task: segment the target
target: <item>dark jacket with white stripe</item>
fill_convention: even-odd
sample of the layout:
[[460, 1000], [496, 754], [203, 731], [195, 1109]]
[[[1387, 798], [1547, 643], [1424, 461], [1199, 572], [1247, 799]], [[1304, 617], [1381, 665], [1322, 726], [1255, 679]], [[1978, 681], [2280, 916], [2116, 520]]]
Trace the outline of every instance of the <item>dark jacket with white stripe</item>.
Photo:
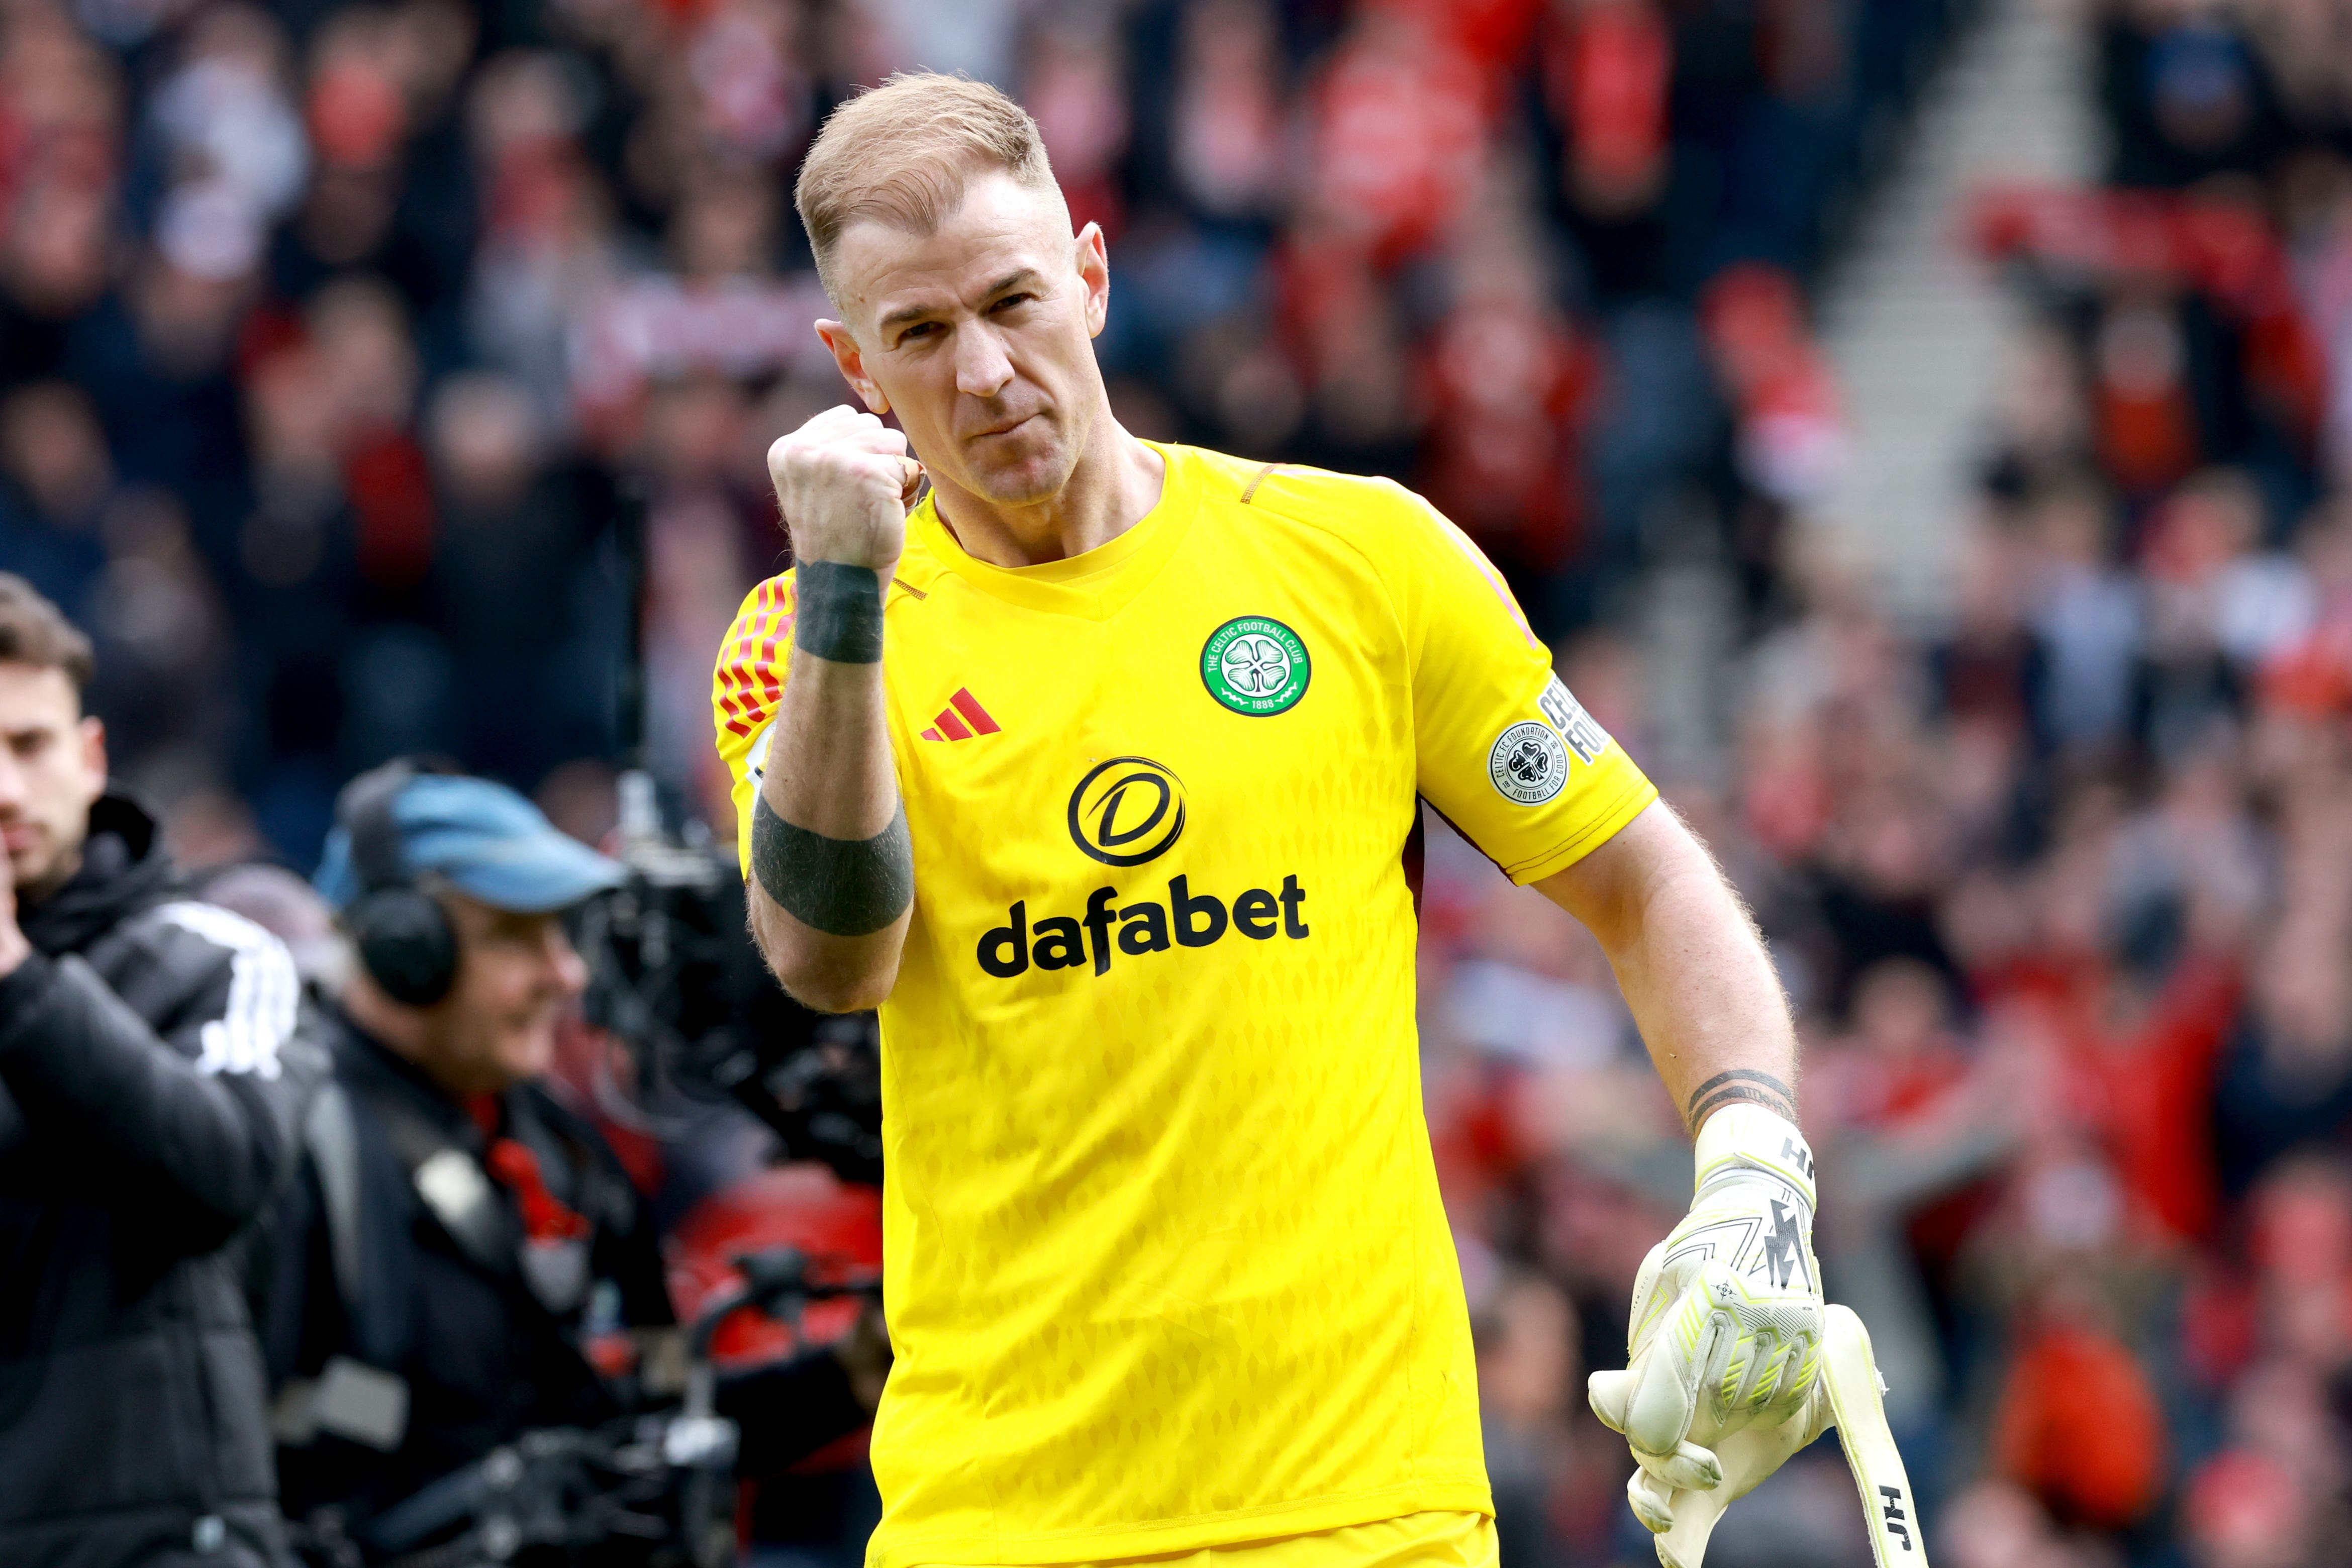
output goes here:
[[300, 1030], [299, 980], [284, 946], [242, 916], [181, 898], [152, 820], [131, 802], [110, 795], [94, 806], [81, 872], [19, 920], [37, 953], [0, 983], [0, 1563], [14, 1568], [110, 1568], [184, 1563], [244, 1568], [285, 1561], [275, 1501], [265, 1380], [247, 1303], [247, 1228], [266, 1213], [298, 1144], [298, 1121], [323, 1060]]

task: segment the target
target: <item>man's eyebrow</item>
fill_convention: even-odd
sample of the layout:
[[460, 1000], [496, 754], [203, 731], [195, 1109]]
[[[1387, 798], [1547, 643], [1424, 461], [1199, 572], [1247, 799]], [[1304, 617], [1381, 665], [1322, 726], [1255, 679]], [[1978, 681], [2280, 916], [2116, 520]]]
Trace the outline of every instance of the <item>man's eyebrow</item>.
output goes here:
[[[1034, 286], [1042, 281], [1042, 275], [1034, 268], [1022, 268], [996, 280], [982, 295], [982, 299], [993, 299], [1022, 285]], [[936, 313], [936, 308], [929, 305], [911, 305], [890, 312], [877, 323], [877, 331], [886, 334], [901, 325], [909, 324]]]

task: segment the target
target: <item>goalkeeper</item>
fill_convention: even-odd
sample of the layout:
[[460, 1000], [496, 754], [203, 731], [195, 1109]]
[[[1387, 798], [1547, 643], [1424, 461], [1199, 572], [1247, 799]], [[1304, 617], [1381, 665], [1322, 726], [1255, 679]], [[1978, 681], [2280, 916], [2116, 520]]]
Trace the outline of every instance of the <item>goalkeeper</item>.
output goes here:
[[805, 161], [795, 196], [837, 320], [817, 328], [865, 409], [829, 409], [775, 443], [769, 462], [797, 567], [754, 590], [720, 650], [713, 700], [759, 943], [785, 986], [821, 1009], [880, 1006], [884, 1035], [886, 1292], [896, 1359], [872, 1441], [885, 1505], [869, 1566], [1084, 1563], [1212, 1551], [1264, 1568], [1495, 1560], [1466, 1312], [1420, 1107], [1413, 989], [1419, 802], [1426, 799], [1507, 872], [1584, 921], [1604, 943], [1665, 1083], [1698, 1140], [1699, 1196], [1645, 1277], [1633, 1370], [1595, 1393], [1642, 1462], [1635, 1503], [1659, 1531], [1763, 1472], [1811, 1420], [1824, 1316], [1811, 1248], [1811, 1163], [1796, 1122], [1792, 1026], [1759, 937], [1707, 854], [1563, 686], [1494, 571], [1454, 527], [1396, 485], [1138, 440], [1115, 421], [1090, 345], [1110, 306], [1104, 236], [1073, 226], [1029, 116], [984, 84], [903, 76], [836, 111]]

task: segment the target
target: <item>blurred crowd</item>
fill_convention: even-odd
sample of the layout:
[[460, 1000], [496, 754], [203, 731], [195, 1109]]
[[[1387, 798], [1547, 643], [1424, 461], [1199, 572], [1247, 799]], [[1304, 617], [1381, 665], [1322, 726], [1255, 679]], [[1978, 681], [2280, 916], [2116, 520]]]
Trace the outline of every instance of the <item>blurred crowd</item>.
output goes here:
[[[1931, 627], [1893, 620], [1852, 563], [1790, 527], [1753, 608], [1731, 756], [1721, 775], [1672, 784], [1756, 908], [1799, 1011], [1808, 1050], [1803, 1107], [1822, 1172], [1819, 1245], [1829, 1289], [1870, 1323], [1937, 1561], [1960, 1568], [2305, 1568], [2352, 1554], [2352, 9], [2326, 0], [2113, 0], [2087, 8], [2109, 162], [2099, 187], [1977, 192], [1963, 238], [2032, 307], [2035, 326], [1988, 422], [1948, 619]], [[1578, 1408], [1574, 1374], [1620, 1353], [1624, 1279], [1680, 1204], [1687, 1155], [1592, 943], [1458, 847], [1433, 860], [1423, 992], [1434, 1125], [1481, 1326], [1491, 1460], [1524, 1535], [1557, 1563], [1633, 1562], [1608, 1434]], [[1834, 1455], [1819, 1451], [1735, 1512], [1709, 1563], [1867, 1562]], [[1646, 722], [1639, 673], [1621, 643], [1596, 634], [1563, 645], [1563, 674], [1599, 719], [1640, 751]]]
[[651, 760], [667, 785], [725, 828], [702, 716], [712, 649], [744, 587], [782, 563], [761, 455], [769, 440], [846, 394], [810, 326], [824, 310], [788, 188], [814, 126], [847, 93], [902, 66], [961, 70], [1013, 89], [1035, 112], [1076, 215], [1109, 234], [1117, 300], [1100, 348], [1122, 416], [1143, 434], [1404, 478], [1479, 534], [1542, 622], [1563, 627], [1622, 615], [1653, 515], [1691, 489], [1738, 499], [1742, 557], [1766, 567], [1779, 515], [1817, 489], [1839, 457], [1835, 398], [1805, 326], [1801, 289], [1896, 137], [1904, 110], [1969, 0], [11, 0], [0, 9], [0, 559], [95, 629], [122, 772], [166, 806], [184, 854], [315, 857], [335, 784], [389, 754], [436, 751], [541, 795], [562, 821], [593, 831], [623, 733], [614, 705], [641, 580]]

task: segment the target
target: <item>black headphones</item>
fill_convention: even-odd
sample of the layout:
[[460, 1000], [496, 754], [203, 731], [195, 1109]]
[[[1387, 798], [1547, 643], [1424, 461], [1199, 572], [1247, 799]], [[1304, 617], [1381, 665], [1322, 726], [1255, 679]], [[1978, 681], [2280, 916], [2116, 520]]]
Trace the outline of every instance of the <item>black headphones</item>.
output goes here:
[[352, 867], [361, 888], [359, 893], [341, 914], [367, 973], [390, 998], [411, 1006], [427, 1007], [447, 994], [457, 967], [457, 938], [441, 904], [419, 886], [406, 862], [393, 807], [401, 790], [431, 769], [402, 757], [360, 775], [346, 785], [337, 803], [336, 822], [347, 832]]

